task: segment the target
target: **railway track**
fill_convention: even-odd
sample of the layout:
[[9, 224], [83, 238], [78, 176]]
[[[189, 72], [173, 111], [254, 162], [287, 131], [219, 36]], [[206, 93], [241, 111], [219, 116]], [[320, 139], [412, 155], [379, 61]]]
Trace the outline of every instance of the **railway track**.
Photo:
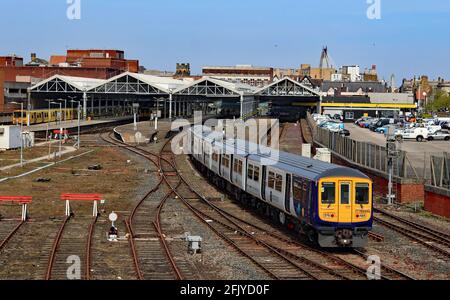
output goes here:
[[401, 234], [406, 237], [422, 245], [448, 260], [450, 257], [449, 246], [450, 248], [450, 242], [448, 238], [443, 235], [445, 235], [425, 226], [404, 219], [376, 209], [376, 215], [374, 215], [374, 221], [381, 225]]
[[0, 252], [5, 248], [8, 243], [12, 238], [18, 231], [26, 222], [24, 221], [17, 222], [5, 221], [0, 221]]
[[[91, 279], [91, 247], [94, 228], [98, 217], [75, 217], [72, 215], [64, 218], [53, 243], [47, 266], [45, 277], [46, 280], [57, 279], [61, 280], [68, 279], [83, 279], [87, 280]], [[70, 263], [80, 263], [80, 275], [74, 270], [71, 274]]]
[[[305, 259], [310, 259], [319, 262], [324, 262], [324, 259], [329, 266], [347, 279], [367, 279], [365, 263], [367, 259], [359, 250], [353, 250], [353, 252], [364, 259], [357, 265], [331, 253], [317, 249], [299, 241], [297, 237], [281, 229], [279, 230], [269, 230], [265, 228], [266, 224], [258, 221], [258, 218], [252, 218], [251, 222], [242, 219], [242, 216], [237, 217], [236, 214], [232, 214], [216, 206], [217, 209], [246, 225], [250, 228], [251, 232], [268, 240], [272, 245], [276, 245], [280, 248], [286, 249], [287, 255], [295, 257], [300, 255]], [[387, 276], [383, 275], [381, 279], [392, 280], [396, 280], [400, 279], [412, 280], [413, 278], [386, 265], [381, 265], [383, 274], [387, 274]], [[253, 224], [256, 222], [260, 224]]]
[[[170, 250], [161, 226], [160, 216], [165, 203], [172, 196], [172, 191], [163, 185], [162, 176], [157, 183], [137, 204], [134, 208], [129, 218], [125, 221], [127, 229], [130, 234], [129, 241], [134, 264], [138, 279], [144, 280], [149, 279], [175, 279], [182, 280], [183, 276]], [[148, 160], [158, 172], [161, 170], [161, 152], [157, 155], [136, 147], [131, 146], [116, 140], [109, 133], [108, 137], [101, 136], [103, 140], [111, 144], [122, 147]]]

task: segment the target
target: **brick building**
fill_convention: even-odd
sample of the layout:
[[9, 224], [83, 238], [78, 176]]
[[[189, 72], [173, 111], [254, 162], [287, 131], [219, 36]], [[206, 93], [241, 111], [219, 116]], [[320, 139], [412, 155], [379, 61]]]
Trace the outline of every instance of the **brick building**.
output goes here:
[[27, 93], [26, 89], [38, 81], [45, 79], [57, 74], [68, 76], [107, 79], [127, 71], [137, 73], [139, 69], [139, 60], [125, 60], [124, 51], [118, 50], [95, 50], [68, 50], [66, 56], [58, 55], [52, 56], [48, 63], [37, 63], [36, 54], [32, 54], [30, 63], [24, 65], [23, 58], [15, 56], [8, 56], [0, 57], [0, 111], [10, 111], [18, 108], [17, 106], [9, 104], [11, 102], [27, 101]]

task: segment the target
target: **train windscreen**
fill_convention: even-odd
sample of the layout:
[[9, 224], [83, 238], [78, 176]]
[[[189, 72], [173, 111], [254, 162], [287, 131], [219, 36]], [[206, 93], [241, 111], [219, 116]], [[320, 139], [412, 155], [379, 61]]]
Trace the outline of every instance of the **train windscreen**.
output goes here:
[[355, 200], [356, 204], [368, 204], [369, 202], [369, 184], [365, 183], [357, 183], [356, 186], [356, 198]]

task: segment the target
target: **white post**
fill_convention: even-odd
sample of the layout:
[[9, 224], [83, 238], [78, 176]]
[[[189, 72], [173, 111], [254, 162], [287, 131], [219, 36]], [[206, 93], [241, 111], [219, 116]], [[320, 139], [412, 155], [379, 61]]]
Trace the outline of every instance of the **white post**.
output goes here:
[[244, 98], [243, 94], [241, 94], [240, 99], [240, 118], [243, 119], [244, 114], [244, 110], [243, 106]]
[[23, 204], [22, 207], [22, 221], [26, 221], [27, 219], [27, 204]]
[[83, 120], [86, 120], [87, 114], [87, 94], [85, 91], [83, 94]]
[[169, 119], [172, 119], [172, 94], [169, 94]]
[[59, 105], [60, 103], [60, 128], [59, 145], [59, 155], [58, 155], [61, 159], [62, 143], [62, 135], [63, 131], [62, 131], [63, 129], [61, 124], [62, 122], [62, 104], [60, 101]]
[[159, 130], [158, 129], [158, 116], [156, 116], [155, 119], [155, 131]]
[[98, 206], [97, 201], [94, 201], [93, 206], [93, 217], [96, 217], [98, 215], [98, 211], [97, 206]]
[[20, 163], [22, 168], [23, 166], [23, 134], [23, 101], [21, 104], [21, 122], [20, 131], [21, 145], [20, 158]]
[[80, 119], [81, 109], [80, 104], [78, 104], [78, 108], [77, 112], [78, 118], [78, 133], [77, 144], [79, 150], [81, 145], [80, 136]]
[[66, 200], [66, 205], [65, 214], [66, 216], [70, 216], [70, 201], [68, 200]]

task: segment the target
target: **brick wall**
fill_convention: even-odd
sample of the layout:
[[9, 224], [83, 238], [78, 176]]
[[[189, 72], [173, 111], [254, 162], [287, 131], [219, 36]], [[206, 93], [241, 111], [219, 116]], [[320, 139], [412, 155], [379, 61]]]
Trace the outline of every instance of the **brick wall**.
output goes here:
[[429, 211], [435, 214], [449, 218], [450, 218], [450, 197], [444, 193], [438, 193], [438, 191], [435, 191], [428, 189], [425, 192], [425, 205], [424, 203], [425, 210]]

